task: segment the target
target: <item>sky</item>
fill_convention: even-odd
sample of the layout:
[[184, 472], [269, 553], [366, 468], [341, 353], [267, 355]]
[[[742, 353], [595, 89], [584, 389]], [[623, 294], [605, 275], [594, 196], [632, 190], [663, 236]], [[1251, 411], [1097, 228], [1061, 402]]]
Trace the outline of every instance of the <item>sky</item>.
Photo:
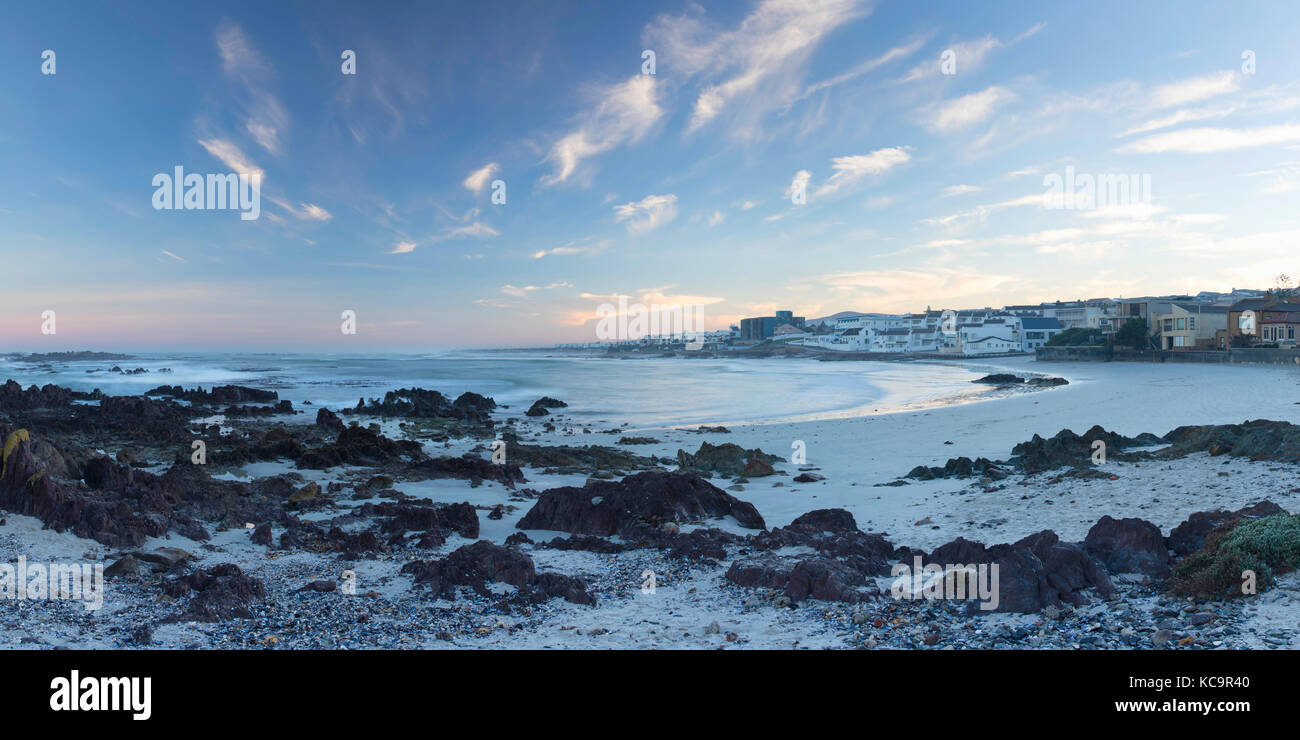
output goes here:
[[[891, 312], [1271, 286], [1278, 273], [1300, 275], [1300, 23], [1291, 4], [1179, 2], [997, 3], [836, 0], [633, 2], [7, 3], [0, 39], [0, 351], [106, 350], [397, 351], [595, 341], [599, 307], [612, 303], [698, 306], [709, 330], [785, 308], [811, 318], [846, 310]], [[244, 173], [260, 182], [259, 218], [243, 219], [237, 210], [158, 208], [157, 175]], [[1117, 175], [1133, 185], [1125, 198], [1069, 198], [1063, 191]], [[342, 333], [344, 311], [355, 312], [356, 333]]]

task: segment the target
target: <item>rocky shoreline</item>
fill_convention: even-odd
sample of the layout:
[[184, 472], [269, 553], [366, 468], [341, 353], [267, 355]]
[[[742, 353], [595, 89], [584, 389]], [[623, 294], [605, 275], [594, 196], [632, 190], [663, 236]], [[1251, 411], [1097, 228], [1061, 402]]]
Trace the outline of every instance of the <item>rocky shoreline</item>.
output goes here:
[[[92, 560], [106, 566], [106, 608], [94, 613], [75, 601], [13, 601], [1, 628], [17, 645], [109, 647], [600, 647], [1165, 648], [1198, 649], [1293, 646], [1295, 620], [1253, 620], [1295, 597], [1300, 546], [1297, 518], [1262, 494], [1250, 506], [1193, 512], [1168, 532], [1126, 510], [1097, 518], [1081, 541], [1068, 542], [1049, 529], [1000, 545], [960, 537], [924, 550], [902, 533], [872, 532], [844, 509], [811, 507], [784, 527], [768, 527], [760, 510], [742, 497], [748, 485], [811, 487], [827, 482], [818, 469], [724, 440], [725, 428], [701, 428], [698, 449], [671, 457], [635, 452], [660, 440], [575, 426], [564, 414], [567, 403], [550, 397], [511, 411], [476, 393], [449, 398], [434, 390], [407, 387], [337, 410], [316, 407], [314, 420], [273, 391], [237, 386], [160, 386], [136, 397], [9, 383], [0, 386], [0, 559]], [[1259, 421], [1125, 437], [1099, 427], [1026, 440], [1004, 460], [954, 458], [879, 486], [952, 479], [979, 496], [1018, 485], [1028, 492], [1115, 478], [1096, 458], [1136, 467], [1216, 459], [1292, 465], [1300, 461], [1300, 427], [1283, 422]], [[999, 566], [999, 597], [990, 611], [974, 598], [897, 598], [894, 569], [898, 564]], [[609, 445], [557, 443], [556, 437], [599, 434], [618, 440]], [[1246, 566], [1258, 576], [1258, 594], [1242, 596], [1239, 585]], [[922, 517], [914, 526], [939, 528]]]

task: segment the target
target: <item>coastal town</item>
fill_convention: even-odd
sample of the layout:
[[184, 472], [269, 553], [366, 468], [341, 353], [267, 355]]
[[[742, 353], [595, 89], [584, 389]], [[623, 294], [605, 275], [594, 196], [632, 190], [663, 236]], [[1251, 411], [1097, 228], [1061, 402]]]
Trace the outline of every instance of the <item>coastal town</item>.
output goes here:
[[926, 307], [923, 311], [898, 314], [845, 311], [812, 320], [785, 310], [766, 316], [745, 318], [725, 331], [702, 331], [678, 330], [597, 342], [555, 345], [561, 349], [604, 349], [615, 352], [635, 349], [741, 351], [757, 348], [789, 348], [857, 356], [982, 357], [1033, 354], [1046, 347], [1121, 347], [1139, 351], [1224, 351], [1249, 348], [1296, 349], [1300, 323], [1300, 300], [1283, 275], [1272, 289], [1233, 289], [1227, 292], [1202, 291], [1194, 295], [1168, 295], [1125, 298], [1099, 298], [961, 309]]

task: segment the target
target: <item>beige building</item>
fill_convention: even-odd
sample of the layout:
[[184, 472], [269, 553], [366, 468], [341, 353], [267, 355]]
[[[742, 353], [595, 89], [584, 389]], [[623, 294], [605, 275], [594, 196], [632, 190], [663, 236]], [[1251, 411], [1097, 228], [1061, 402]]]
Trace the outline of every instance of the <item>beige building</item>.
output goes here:
[[1152, 318], [1152, 327], [1155, 331], [1155, 337], [1161, 349], [1169, 350], [1188, 349], [1216, 349], [1215, 338], [1217, 332], [1227, 329], [1228, 307], [1194, 304], [1168, 304], [1167, 312], [1154, 314]]

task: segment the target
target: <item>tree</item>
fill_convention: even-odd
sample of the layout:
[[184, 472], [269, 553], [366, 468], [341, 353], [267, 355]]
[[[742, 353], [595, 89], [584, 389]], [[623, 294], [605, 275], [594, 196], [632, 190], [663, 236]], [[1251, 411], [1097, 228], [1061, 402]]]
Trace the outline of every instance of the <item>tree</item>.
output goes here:
[[1071, 328], [1054, 335], [1047, 341], [1047, 346], [1094, 346], [1104, 344], [1100, 330], [1091, 328]]
[[1278, 298], [1284, 300], [1289, 298], [1296, 294], [1297, 290], [1290, 277], [1286, 274], [1280, 274], [1275, 280], [1273, 291], [1274, 295]]
[[1114, 342], [1118, 345], [1127, 346], [1136, 349], [1145, 349], [1148, 344], [1148, 334], [1146, 321], [1137, 317], [1127, 321], [1116, 333]]

